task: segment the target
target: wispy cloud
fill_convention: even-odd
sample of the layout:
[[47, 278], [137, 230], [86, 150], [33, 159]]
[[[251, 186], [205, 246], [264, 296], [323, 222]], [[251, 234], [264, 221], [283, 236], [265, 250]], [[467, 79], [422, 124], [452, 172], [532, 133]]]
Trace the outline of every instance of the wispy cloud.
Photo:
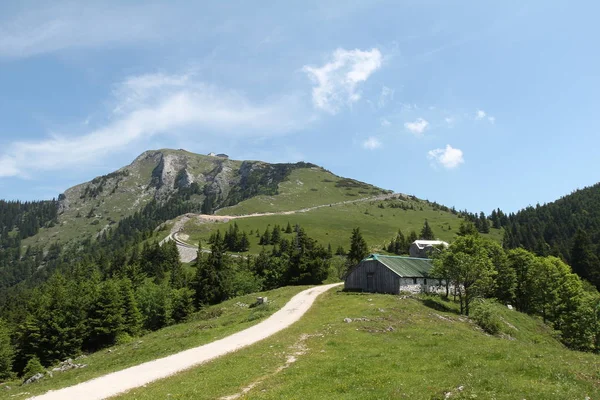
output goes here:
[[393, 101], [394, 97], [395, 90], [388, 87], [387, 86], [383, 86], [377, 103], [378, 108], [383, 108], [391, 101]]
[[69, 48], [83, 48], [136, 43], [142, 41], [160, 39], [167, 30], [162, 28], [168, 27], [173, 13], [168, 8], [155, 5], [140, 5], [136, 6], [82, 2], [62, 3], [46, 7], [39, 5], [26, 9], [10, 19], [0, 20], [0, 57], [23, 57], [52, 52]]
[[387, 119], [386, 118], [382, 118], [380, 121], [381, 126], [383, 127], [387, 127], [391, 126], [391, 122]]
[[422, 118], [418, 118], [413, 122], [407, 122], [403, 125], [407, 130], [416, 135], [419, 136], [423, 135], [424, 131], [428, 128], [429, 124], [429, 122]]
[[365, 82], [372, 74], [381, 67], [383, 58], [381, 52], [376, 48], [367, 51], [338, 49], [334, 51], [329, 62], [320, 67], [304, 66], [302, 71], [306, 72], [316, 86], [312, 89], [312, 98], [314, 107], [335, 115], [342, 107], [353, 104], [360, 99], [361, 95], [358, 86], [361, 82]]
[[198, 129], [205, 135], [218, 135], [222, 137], [251, 136], [263, 137], [285, 133], [297, 129], [307, 121], [309, 116], [296, 114], [301, 108], [293, 97], [281, 97], [269, 103], [255, 104], [236, 91], [224, 89], [195, 80], [191, 75], [148, 74], [128, 78], [114, 89], [114, 107], [108, 115], [106, 124], [79, 135], [54, 133], [47, 138], [37, 141], [19, 141], [11, 143], [0, 155], [0, 176], [27, 176], [34, 171], [60, 170], [87, 163], [91, 160], [102, 158], [137, 141], [147, 140], [154, 136], [187, 132], [190, 138], [198, 139]]
[[428, 152], [428, 158], [432, 161], [434, 165], [439, 165], [447, 169], [452, 169], [457, 168], [460, 164], [464, 163], [464, 159], [462, 150], [453, 148], [452, 146], [448, 144], [445, 149], [440, 148], [432, 150]]
[[382, 145], [381, 141], [375, 137], [369, 137], [369, 138], [365, 140], [362, 144], [363, 148], [370, 150], [374, 150], [381, 147]]

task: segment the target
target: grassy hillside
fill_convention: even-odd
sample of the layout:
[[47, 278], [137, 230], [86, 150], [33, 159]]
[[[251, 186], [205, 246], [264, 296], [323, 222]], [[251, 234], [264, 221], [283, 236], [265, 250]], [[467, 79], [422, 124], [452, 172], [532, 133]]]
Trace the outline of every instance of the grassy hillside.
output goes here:
[[244, 201], [234, 206], [222, 208], [215, 213], [218, 215], [243, 215], [247, 214], [298, 210], [316, 206], [349, 201], [381, 195], [389, 192], [368, 184], [345, 178], [341, 178], [323, 169], [314, 167], [294, 170], [285, 181], [280, 183], [276, 195], [270, 196], [260, 195]]
[[[291, 297], [306, 288], [305, 286], [294, 286], [235, 298], [199, 311], [190, 318], [189, 322], [171, 326], [135, 339], [130, 342], [100, 351], [75, 361], [76, 363], [87, 364], [86, 368], [69, 370], [65, 372], [55, 372], [52, 378], [46, 378], [32, 385], [20, 386], [20, 381], [5, 383], [13, 389], [8, 390], [0, 388], [0, 399], [23, 399], [35, 394], [40, 394], [48, 390], [69, 386], [113, 371], [122, 369], [187, 349], [208, 343], [249, 327], [259, 322], [276, 311], [288, 302]], [[250, 308], [239, 305], [253, 303], [257, 296], [268, 296], [270, 301], [269, 305]]]
[[[344, 293], [333, 290], [319, 298], [311, 310], [295, 325], [260, 343], [181, 374], [132, 391], [118, 398], [139, 400], [162, 398], [193, 399], [211, 399], [239, 394], [240, 398], [263, 399], [295, 398], [302, 399], [386, 399], [444, 399], [449, 391], [452, 399], [571, 399], [598, 398], [600, 394], [600, 357], [594, 354], [580, 353], [565, 349], [539, 321], [523, 314], [498, 307], [497, 311], [504, 320], [506, 334], [502, 336], [489, 336], [467, 319], [458, 315], [452, 306], [435, 301], [387, 295]], [[349, 324], [344, 318], [354, 319]]]
[[[200, 240], [206, 241], [212, 232], [220, 228], [222, 232], [235, 222], [241, 230], [263, 233], [269, 224], [271, 231], [275, 223], [285, 228], [288, 222], [293, 226], [298, 223], [306, 230], [307, 234], [325, 245], [330, 243], [334, 251], [339, 246], [343, 246], [347, 251], [349, 247], [349, 238], [353, 228], [360, 227], [364, 237], [373, 250], [382, 249], [400, 229], [406, 234], [412, 230], [419, 232], [425, 220], [428, 220], [435, 234], [439, 239], [450, 241], [458, 230], [462, 220], [452, 213], [438, 210], [425, 201], [404, 197], [402, 199], [369, 201], [333, 205], [305, 212], [286, 215], [274, 215], [235, 219], [227, 222], [208, 223], [192, 219], [186, 223], [183, 233], [189, 235], [188, 242], [196, 244]], [[258, 244], [259, 238], [255, 235], [250, 238], [251, 244], [250, 253], [259, 253], [262, 247]], [[492, 229], [489, 236], [499, 241], [503, 233], [498, 229]], [[399, 205], [403, 205], [414, 209], [392, 208]], [[258, 201], [252, 198], [251, 202]], [[284, 234], [284, 237], [292, 237]]]

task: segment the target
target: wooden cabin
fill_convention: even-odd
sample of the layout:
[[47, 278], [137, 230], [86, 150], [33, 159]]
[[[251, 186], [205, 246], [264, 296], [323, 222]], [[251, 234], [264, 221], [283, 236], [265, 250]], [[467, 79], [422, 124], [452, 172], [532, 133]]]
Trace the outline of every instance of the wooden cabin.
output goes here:
[[403, 291], [415, 293], [426, 292], [438, 292], [442, 286], [442, 281], [430, 277], [429, 273], [433, 266], [430, 259], [410, 257], [392, 256], [373, 254], [363, 260], [348, 273], [345, 279], [345, 290], [369, 292], [398, 294]]

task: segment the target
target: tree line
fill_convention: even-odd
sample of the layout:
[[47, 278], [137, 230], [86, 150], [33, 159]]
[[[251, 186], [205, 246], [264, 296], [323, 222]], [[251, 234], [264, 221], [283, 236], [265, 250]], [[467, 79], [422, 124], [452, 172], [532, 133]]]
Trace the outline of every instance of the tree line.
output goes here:
[[[446, 283], [446, 296], [452, 295], [458, 297], [462, 313], [469, 315], [473, 299], [480, 297], [495, 298], [501, 303], [514, 305], [518, 311], [540, 316], [559, 333], [563, 342], [570, 348], [587, 351], [600, 351], [600, 295], [594, 287], [581, 278], [562, 260], [553, 256], [540, 256], [522, 248], [514, 249], [504, 249], [496, 242], [472, 233], [457, 238], [446, 250], [442, 250], [434, 255], [434, 267], [431, 273], [432, 277], [443, 279]], [[455, 291], [449, 290], [453, 286]]]
[[227, 253], [237, 238], [248, 236], [233, 225], [223, 236], [219, 230], [212, 235], [208, 254], [199, 249], [197, 260], [189, 267], [180, 262], [176, 243], [169, 241], [160, 246], [157, 242], [146, 241], [125, 251], [118, 250], [109, 258], [102, 253], [97, 257], [60, 265], [44, 283], [33, 288], [21, 290], [6, 301], [0, 322], [0, 354], [4, 357], [0, 365], [0, 379], [14, 373], [21, 373], [31, 361], [47, 366], [83, 352], [91, 352], [119, 343], [123, 343], [138, 335], [186, 320], [191, 313], [205, 306], [221, 302], [231, 297], [289, 285], [318, 284], [327, 278], [333, 256], [330, 251], [308, 236], [302, 227], [296, 225], [291, 234], [282, 229], [282, 235], [270, 251], [264, 249], [256, 256], [234, 257]]
[[543, 205], [530, 206], [518, 212], [506, 215], [499, 209], [492, 212], [491, 217], [493, 226], [504, 228], [503, 246], [508, 249], [524, 248], [540, 256], [554, 256], [560, 258], [573, 267], [575, 273], [600, 288], [600, 183], [574, 192], [554, 202]]

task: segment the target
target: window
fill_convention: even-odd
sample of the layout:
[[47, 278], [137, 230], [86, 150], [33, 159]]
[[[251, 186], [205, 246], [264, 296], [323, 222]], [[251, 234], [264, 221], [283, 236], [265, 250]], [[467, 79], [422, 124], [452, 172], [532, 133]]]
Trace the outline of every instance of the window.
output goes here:
[[413, 278], [413, 284], [417, 284], [417, 278]]
[[424, 279], [424, 285], [427, 285], [427, 279]]

